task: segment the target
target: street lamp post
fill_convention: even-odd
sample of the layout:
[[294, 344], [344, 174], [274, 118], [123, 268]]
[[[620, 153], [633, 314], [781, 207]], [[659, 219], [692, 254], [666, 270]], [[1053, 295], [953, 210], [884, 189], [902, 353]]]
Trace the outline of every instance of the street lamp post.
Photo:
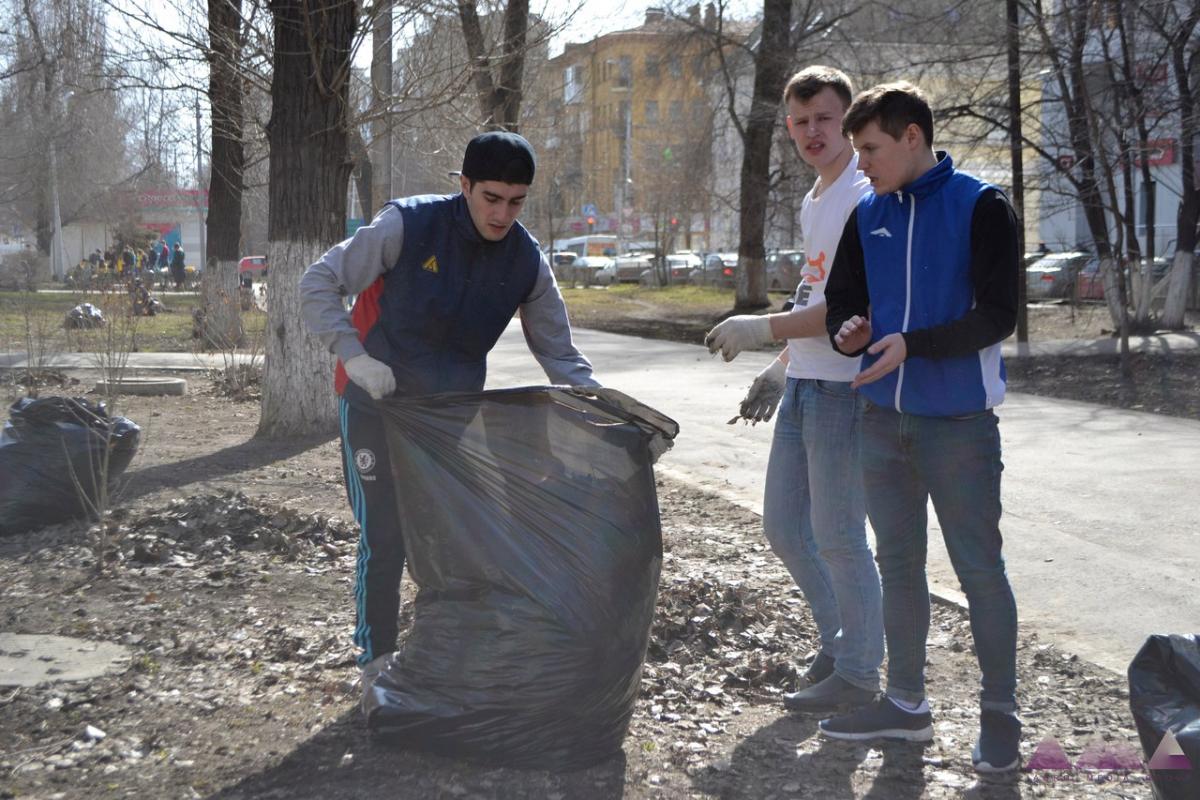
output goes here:
[[66, 274], [65, 257], [60, 206], [56, 140], [62, 117], [61, 112], [74, 92], [69, 91], [61, 95], [56, 94], [55, 117], [49, 140], [49, 166], [51, 185], [53, 224], [51, 251], [51, 270], [53, 278], [60, 281], [64, 279]]
[[54, 279], [61, 281], [65, 275], [65, 257], [63, 242], [61, 216], [59, 196], [56, 145], [52, 135], [49, 146], [49, 166], [51, 185], [53, 222], [53, 228], [51, 248], [51, 271]]

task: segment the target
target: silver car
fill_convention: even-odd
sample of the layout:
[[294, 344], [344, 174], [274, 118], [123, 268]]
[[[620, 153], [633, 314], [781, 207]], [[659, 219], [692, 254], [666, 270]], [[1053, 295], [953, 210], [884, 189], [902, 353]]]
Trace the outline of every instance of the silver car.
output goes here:
[[1074, 251], [1046, 254], [1026, 267], [1027, 280], [1026, 293], [1029, 300], [1067, 298], [1073, 297], [1075, 284], [1080, 271], [1091, 257], [1090, 253]]

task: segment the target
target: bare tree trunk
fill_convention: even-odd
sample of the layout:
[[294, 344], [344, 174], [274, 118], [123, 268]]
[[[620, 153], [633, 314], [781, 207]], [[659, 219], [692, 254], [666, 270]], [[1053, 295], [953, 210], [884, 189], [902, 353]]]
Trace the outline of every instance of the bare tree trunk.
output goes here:
[[790, 43], [792, 8], [789, 0], [764, 0], [762, 35], [755, 57], [755, 74], [751, 107], [745, 127], [740, 193], [738, 271], [735, 310], [752, 310], [769, 306], [765, 276], [765, 248], [764, 244], [766, 209], [770, 183], [769, 173], [772, 138], [779, 112], [780, 99], [787, 77], [786, 72], [792, 57]]
[[371, 177], [369, 194], [360, 193], [364, 221], [370, 221], [378, 210], [392, 198], [392, 134], [390, 105], [392, 96], [392, 10], [393, 0], [380, 0], [376, 5], [372, 36], [373, 52], [371, 74], [373, 108], [377, 116], [371, 123]]
[[498, 80], [494, 75], [491, 61], [474, 0], [458, 0], [457, 5], [465, 42], [472, 66], [472, 74], [480, 110], [481, 124], [488, 129], [501, 129], [518, 132], [523, 89], [523, 76], [528, 22], [529, 0], [508, 0], [505, 11]]
[[208, 0], [209, 44], [208, 57], [210, 70], [209, 95], [212, 118], [212, 157], [208, 214], [206, 222], [207, 254], [208, 262], [203, 270], [201, 287], [203, 316], [202, 337], [207, 345], [224, 351], [243, 345], [244, 335], [241, 318], [238, 267], [241, 243], [240, 227], [244, 170], [242, 84], [238, 69], [241, 53], [241, 0]]
[[357, 4], [337, 1], [270, 0], [275, 27], [271, 117], [267, 127], [270, 149], [268, 254], [270, 266], [266, 360], [259, 436], [274, 438], [335, 431], [336, 408], [331, 388], [333, 359], [319, 341], [302, 328], [299, 311], [298, 283], [303, 271], [327, 249], [345, 236], [346, 187], [351, 169], [346, 128], [352, 39], [356, 23]]
[[1006, 0], [1009, 121], [1010, 154], [1012, 178], [1012, 202], [1018, 217], [1018, 252], [1021, 256], [1019, 270], [1018, 295], [1017, 340], [1020, 344], [1028, 341], [1027, 275], [1024, 254], [1026, 249], [1025, 236], [1025, 217], [1020, 82], [1020, 53], [1018, 0]]
[[1188, 65], [1196, 58], [1196, 51], [1187, 54], [1187, 47], [1192, 38], [1191, 33], [1200, 22], [1200, 9], [1194, 8], [1174, 36], [1171, 43], [1171, 59], [1180, 106], [1181, 128], [1180, 142], [1181, 158], [1181, 199], [1177, 215], [1177, 243], [1161, 322], [1163, 327], [1172, 330], [1183, 329], [1193, 270], [1193, 254], [1197, 240], [1197, 224], [1200, 217], [1200, 203], [1195, 180], [1195, 139], [1200, 133], [1193, 94], [1192, 75]]

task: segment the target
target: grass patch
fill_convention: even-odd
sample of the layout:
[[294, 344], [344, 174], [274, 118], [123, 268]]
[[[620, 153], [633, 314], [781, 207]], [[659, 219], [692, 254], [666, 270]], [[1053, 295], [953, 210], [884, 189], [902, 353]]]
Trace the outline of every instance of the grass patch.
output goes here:
[[[70, 310], [80, 303], [89, 302], [101, 309], [107, 319], [128, 314], [131, 306], [128, 296], [123, 291], [70, 293], [64, 292], [0, 292], [0, 351], [25, 351], [26, 316], [40, 321], [39, 329], [55, 337], [52, 349], [62, 352], [86, 352], [88, 338], [62, 328], [62, 321]], [[196, 348], [196, 342], [192, 337], [192, 311], [201, 302], [197, 291], [159, 296], [170, 310], [166, 313], [137, 319], [135, 346], [137, 352], [189, 352]], [[266, 315], [256, 309], [243, 313], [243, 323], [248, 339], [259, 339], [266, 327]]]
[[661, 309], [671, 314], [698, 315], [720, 314], [732, 308], [734, 301], [734, 290], [685, 285], [656, 288], [645, 287], [635, 284], [617, 284], [608, 287], [598, 288], [562, 288], [562, 294], [572, 318], [606, 313], [635, 314], [653, 313], [655, 309]]

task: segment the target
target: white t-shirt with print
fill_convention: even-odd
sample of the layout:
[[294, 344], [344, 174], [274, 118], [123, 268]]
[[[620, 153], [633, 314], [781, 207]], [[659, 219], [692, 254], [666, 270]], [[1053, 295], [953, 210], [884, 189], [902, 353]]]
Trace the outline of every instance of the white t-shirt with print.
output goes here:
[[[829, 187], [821, 187], [819, 178], [804, 198], [800, 215], [806, 262], [794, 299], [796, 309], [807, 307], [823, 300], [827, 281], [841, 235], [846, 222], [862, 195], [870, 189], [869, 181], [858, 169], [858, 158], [856, 152], [837, 179]], [[821, 336], [789, 339], [787, 344], [789, 359], [787, 374], [789, 378], [849, 381], [859, 372], [861, 359], [846, 357], [834, 350], [827, 334]]]

